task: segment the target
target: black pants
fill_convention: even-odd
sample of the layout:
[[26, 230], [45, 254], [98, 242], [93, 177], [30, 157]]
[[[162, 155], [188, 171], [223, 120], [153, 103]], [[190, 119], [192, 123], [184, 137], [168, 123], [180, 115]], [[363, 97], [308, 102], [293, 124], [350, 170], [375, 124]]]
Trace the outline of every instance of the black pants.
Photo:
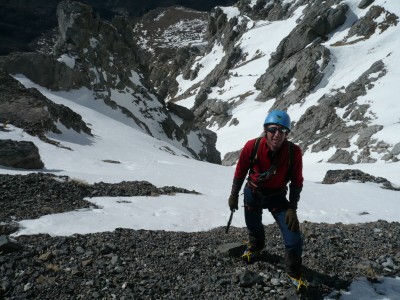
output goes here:
[[[244, 212], [246, 225], [248, 229], [249, 238], [249, 242], [253, 247], [263, 249], [265, 244], [265, 234], [264, 227], [262, 223], [262, 217], [263, 209], [268, 208], [278, 225], [285, 245], [285, 259], [286, 271], [290, 276], [295, 277], [301, 276], [302, 258], [302, 248], [303, 244], [301, 232], [297, 231], [296, 232], [289, 230], [285, 221], [285, 217], [287, 209], [284, 204], [277, 209], [270, 206], [275, 204], [268, 203], [268, 196], [265, 197], [246, 186], [244, 190]], [[287, 202], [285, 197], [281, 200]]]

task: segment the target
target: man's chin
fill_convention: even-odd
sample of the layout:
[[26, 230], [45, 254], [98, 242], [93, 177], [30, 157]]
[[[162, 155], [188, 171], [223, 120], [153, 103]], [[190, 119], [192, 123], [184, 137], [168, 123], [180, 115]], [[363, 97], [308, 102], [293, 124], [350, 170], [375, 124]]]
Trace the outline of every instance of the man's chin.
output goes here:
[[276, 151], [277, 150], [281, 147], [282, 143], [276, 142], [271, 142], [270, 145], [270, 147], [272, 151]]

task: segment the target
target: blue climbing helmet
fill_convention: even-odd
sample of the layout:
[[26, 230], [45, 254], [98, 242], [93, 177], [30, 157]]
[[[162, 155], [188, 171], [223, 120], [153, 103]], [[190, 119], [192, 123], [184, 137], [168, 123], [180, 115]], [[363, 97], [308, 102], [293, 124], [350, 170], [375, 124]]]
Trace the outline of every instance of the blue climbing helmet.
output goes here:
[[290, 131], [291, 129], [291, 121], [289, 116], [285, 111], [277, 110], [272, 110], [267, 116], [264, 122], [264, 126], [268, 125], [269, 124], [277, 124], [282, 126], [286, 128]]

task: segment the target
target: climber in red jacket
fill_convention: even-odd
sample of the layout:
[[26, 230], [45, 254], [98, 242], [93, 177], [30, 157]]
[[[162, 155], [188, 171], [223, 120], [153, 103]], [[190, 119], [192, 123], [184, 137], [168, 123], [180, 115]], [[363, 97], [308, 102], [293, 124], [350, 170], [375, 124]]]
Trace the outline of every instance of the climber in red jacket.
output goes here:
[[[262, 222], [262, 215], [263, 209], [268, 209], [276, 221], [282, 234], [285, 245], [285, 256], [286, 270], [290, 279], [298, 289], [307, 287], [301, 276], [302, 260], [302, 240], [296, 210], [303, 184], [302, 165], [302, 152], [299, 146], [287, 141], [287, 136], [290, 131], [291, 125], [290, 117], [285, 111], [274, 110], [269, 113], [264, 122], [264, 133], [262, 137], [248, 141], [242, 150], [236, 167], [229, 202], [230, 211], [238, 210], [238, 197], [243, 183], [248, 175], [244, 191], [244, 212], [246, 225], [248, 229], [249, 239], [246, 251], [241, 257], [248, 262], [253, 261], [265, 247], [265, 234]], [[286, 197], [289, 182], [289, 201]]]

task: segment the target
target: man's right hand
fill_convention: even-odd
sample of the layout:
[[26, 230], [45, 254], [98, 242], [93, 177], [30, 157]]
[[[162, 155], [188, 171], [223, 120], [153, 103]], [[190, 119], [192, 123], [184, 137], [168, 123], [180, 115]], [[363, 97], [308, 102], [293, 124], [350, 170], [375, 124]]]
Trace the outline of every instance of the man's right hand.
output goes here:
[[238, 200], [239, 196], [237, 195], [233, 195], [231, 194], [228, 201], [229, 206], [231, 211], [238, 210]]

